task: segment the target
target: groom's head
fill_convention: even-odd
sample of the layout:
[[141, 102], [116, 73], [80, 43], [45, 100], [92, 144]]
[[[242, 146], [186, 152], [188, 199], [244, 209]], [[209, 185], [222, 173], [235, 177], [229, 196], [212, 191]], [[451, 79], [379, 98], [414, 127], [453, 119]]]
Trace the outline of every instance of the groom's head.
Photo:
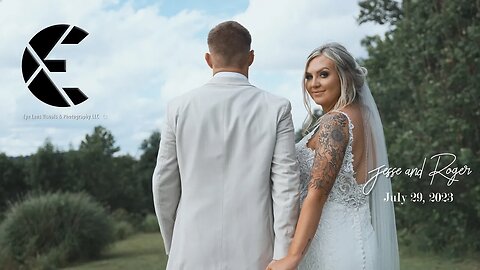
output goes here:
[[234, 21], [227, 21], [219, 24], [210, 31], [208, 35], [208, 41], [209, 53], [206, 53], [205, 58], [209, 66], [215, 71], [235, 71], [239, 72], [246, 69], [246, 72], [253, 61], [253, 51], [250, 50], [251, 38], [249, 31], [240, 24]]

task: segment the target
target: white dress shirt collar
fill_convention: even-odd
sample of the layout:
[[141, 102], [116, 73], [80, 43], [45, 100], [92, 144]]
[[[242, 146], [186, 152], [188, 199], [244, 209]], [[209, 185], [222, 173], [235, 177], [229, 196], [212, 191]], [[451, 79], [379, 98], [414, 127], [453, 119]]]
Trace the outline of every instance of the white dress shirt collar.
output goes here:
[[240, 73], [235, 72], [231, 72], [221, 71], [223, 72], [218, 72], [212, 77], [221, 78], [236, 78], [246, 80], [248, 80], [248, 78], [244, 75]]

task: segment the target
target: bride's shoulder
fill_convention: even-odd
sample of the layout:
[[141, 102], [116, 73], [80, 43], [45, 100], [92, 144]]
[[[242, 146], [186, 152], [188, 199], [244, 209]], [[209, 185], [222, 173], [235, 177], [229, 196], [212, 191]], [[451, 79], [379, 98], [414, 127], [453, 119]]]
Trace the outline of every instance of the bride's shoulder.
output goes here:
[[319, 120], [319, 127], [323, 125], [329, 124], [342, 125], [340, 126], [347, 125], [348, 125], [350, 119], [349, 115], [345, 112], [340, 110], [334, 110], [328, 112], [322, 116]]
[[329, 133], [339, 138], [341, 134], [343, 138], [344, 134], [348, 139], [349, 129], [349, 120], [348, 116], [344, 113], [340, 111], [331, 111], [322, 116], [319, 121], [318, 130], [318, 134], [319, 132], [321, 137], [323, 133], [323, 137], [328, 136]]
[[348, 118], [348, 119], [355, 127], [359, 126], [363, 126], [363, 123], [362, 114], [359, 106], [355, 104], [351, 104], [339, 110], [338, 110], [334, 112], [345, 114]]

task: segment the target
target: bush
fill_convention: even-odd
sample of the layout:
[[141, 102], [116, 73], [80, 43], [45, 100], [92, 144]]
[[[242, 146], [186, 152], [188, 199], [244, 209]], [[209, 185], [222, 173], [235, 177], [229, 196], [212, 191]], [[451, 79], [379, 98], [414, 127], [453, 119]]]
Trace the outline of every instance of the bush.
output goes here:
[[135, 231], [134, 227], [128, 222], [126, 221], [116, 221], [114, 225], [114, 234], [115, 240], [123, 240], [125, 239], [134, 233]]
[[52, 269], [75, 260], [96, 258], [113, 240], [113, 224], [103, 208], [86, 194], [54, 193], [53, 194], [37, 195], [28, 196], [24, 201], [13, 205], [6, 214], [5, 219], [0, 227], [0, 240], [1, 253], [0, 269], [32, 269]]
[[134, 230], [138, 230], [141, 226], [141, 224], [143, 220], [143, 216], [139, 213], [132, 213], [122, 208], [121, 208], [114, 210], [111, 214], [111, 216], [115, 222], [126, 222], [130, 224], [131, 224], [134, 229]]
[[152, 214], [147, 214], [149, 215], [146, 215], [142, 223], [142, 231], [145, 232], [149, 233], [154, 232], [159, 232], [159, 228], [158, 221], [156, 216]]
[[120, 208], [115, 210], [111, 213], [111, 217], [116, 221], [125, 221], [130, 222], [131, 217], [129, 213], [124, 209], [122, 208]]

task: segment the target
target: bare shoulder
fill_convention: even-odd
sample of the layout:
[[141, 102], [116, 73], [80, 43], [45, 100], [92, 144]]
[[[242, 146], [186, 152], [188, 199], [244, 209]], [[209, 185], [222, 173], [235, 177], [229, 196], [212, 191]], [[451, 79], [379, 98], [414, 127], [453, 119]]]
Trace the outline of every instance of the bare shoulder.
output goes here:
[[347, 113], [343, 111], [330, 111], [322, 116], [320, 119], [319, 123], [325, 125], [329, 125], [334, 124], [337, 126], [344, 126], [348, 127], [348, 126], [350, 115], [346, 116]]
[[340, 110], [340, 111], [348, 115], [348, 118], [353, 122], [351, 123], [356, 127], [361, 128], [363, 127], [363, 123], [362, 114], [359, 105], [355, 104], [352, 104]]

